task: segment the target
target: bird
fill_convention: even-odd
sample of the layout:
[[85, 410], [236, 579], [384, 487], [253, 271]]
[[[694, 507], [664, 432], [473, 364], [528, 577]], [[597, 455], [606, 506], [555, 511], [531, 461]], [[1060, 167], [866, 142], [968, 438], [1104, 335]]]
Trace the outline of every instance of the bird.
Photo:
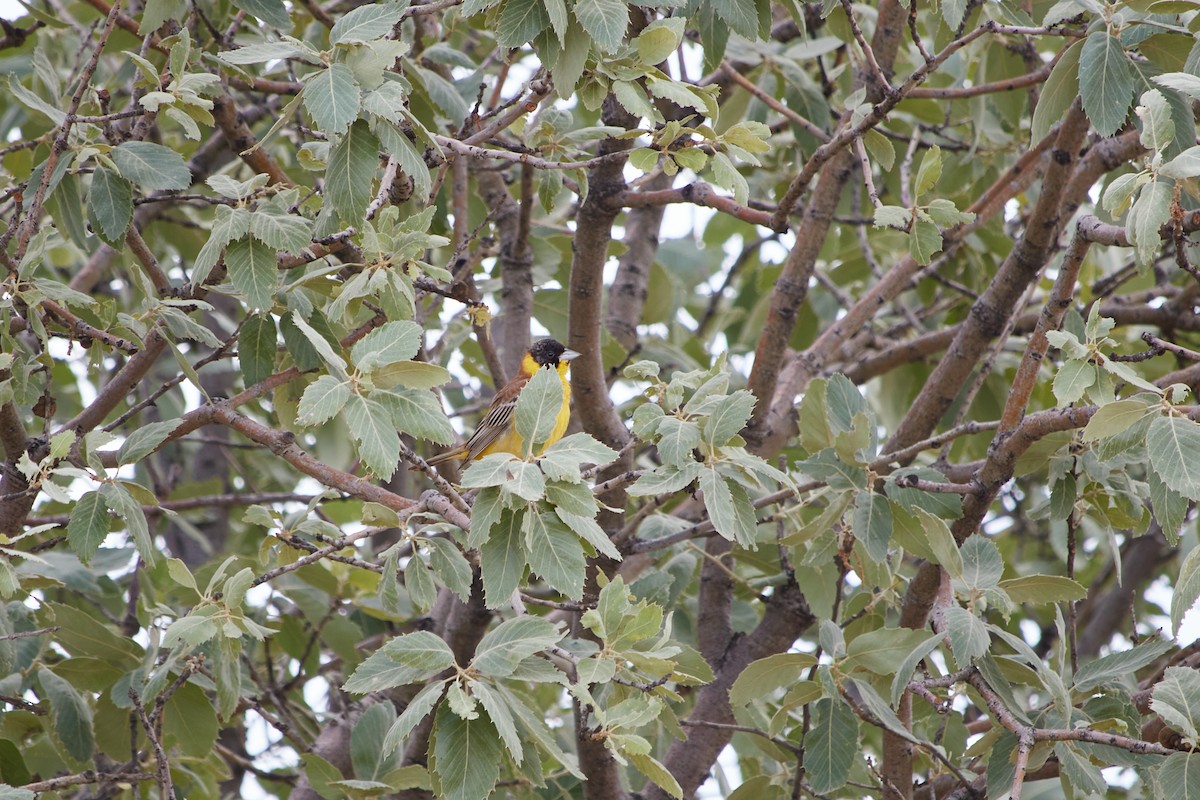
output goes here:
[[523, 455], [523, 440], [516, 430], [514, 413], [521, 390], [539, 369], [556, 369], [562, 388], [562, 405], [556, 419], [555, 425], [543, 447], [543, 451], [563, 437], [569, 421], [571, 390], [567, 375], [570, 362], [580, 355], [552, 338], [544, 338], [533, 344], [523, 357], [519, 372], [494, 397], [486, 415], [476, 430], [465, 443], [428, 459], [426, 463], [431, 466], [452, 460], [476, 460], [494, 453], [510, 453], [519, 456]]

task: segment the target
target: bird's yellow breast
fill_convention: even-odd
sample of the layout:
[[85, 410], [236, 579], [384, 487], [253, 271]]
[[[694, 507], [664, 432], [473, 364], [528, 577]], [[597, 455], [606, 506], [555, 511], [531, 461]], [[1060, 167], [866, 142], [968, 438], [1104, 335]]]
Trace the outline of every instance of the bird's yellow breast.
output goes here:
[[[571, 387], [567, 377], [569, 363], [565, 361], [558, 364], [557, 369], [563, 392], [562, 404], [549, 437], [537, 455], [541, 455], [548, 448], [562, 438], [569, 424], [570, 414]], [[478, 458], [494, 453], [510, 453], [522, 457], [524, 440], [517, 432], [514, 420], [507, 430], [479, 454]], [[528, 374], [535, 374], [541, 367], [527, 354], [521, 369]]]

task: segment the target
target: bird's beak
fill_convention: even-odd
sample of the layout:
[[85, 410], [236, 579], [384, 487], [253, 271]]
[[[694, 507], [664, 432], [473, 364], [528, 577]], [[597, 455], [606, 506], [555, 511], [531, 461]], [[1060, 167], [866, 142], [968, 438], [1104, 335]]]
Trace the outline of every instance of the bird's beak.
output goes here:
[[559, 360], [569, 362], [573, 360], [581, 355], [579, 352], [568, 349], [566, 349], [561, 356], [560, 354]]

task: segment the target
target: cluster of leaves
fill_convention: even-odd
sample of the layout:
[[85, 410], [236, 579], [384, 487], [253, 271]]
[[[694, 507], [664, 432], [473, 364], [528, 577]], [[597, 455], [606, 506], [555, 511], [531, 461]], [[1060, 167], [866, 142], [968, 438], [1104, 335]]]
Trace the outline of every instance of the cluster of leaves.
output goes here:
[[[676, 693], [660, 685], [650, 695], [637, 687], [669, 678], [678, 685], [688, 686], [712, 680], [708, 666], [692, 648], [674, 642], [663, 628], [664, 612], [659, 605], [634, 598], [620, 578], [602, 587], [594, 608], [583, 615], [581, 622], [591, 638], [566, 638], [557, 625], [542, 617], [520, 616], [504, 621], [484, 635], [468, 664], [459, 665], [445, 640], [423, 631], [396, 637], [363, 661], [345, 683], [346, 692], [364, 694], [413, 685], [422, 686], [398, 717], [389, 703], [374, 704], [366, 713], [381, 718], [372, 724], [386, 726], [379, 757], [388, 762], [418, 724], [432, 713], [434, 717], [429, 766], [430, 782], [439, 796], [481, 798], [489, 795], [507, 764], [533, 786], [543, 786], [548, 778], [564, 773], [582, 780], [575, 757], [566, 752], [533, 696], [542, 686], [563, 688], [580, 701], [592, 721], [587, 734], [601, 741], [621, 762], [627, 762], [675, 796], [682, 796], [677, 783], [653, 756], [651, 743], [635, 732], [658, 719], [678, 731], [678, 723], [665, 700], [680, 700]], [[380, 778], [384, 790], [398, 791], [411, 776], [406, 772]]]
[[[731, 377], [722, 356], [710, 368], [676, 372], [667, 382], [659, 378], [659, 365], [646, 360], [625, 368], [627, 378], [656, 381], [644, 392], [649, 401], [638, 406], [633, 415], [633, 434], [641, 440], [655, 445], [662, 464], [642, 475], [627, 491], [634, 496], [672, 495], [694, 484], [703, 492], [705, 507], [714, 528], [721, 536], [751, 549], [760, 543], [758, 523], [750, 494], [759, 495], [794, 486], [789, 476], [746, 450], [740, 433], [749, 419], [755, 404], [754, 396], [743, 388], [729, 392]], [[665, 525], [686, 526], [681, 520], [665, 521]]]
[[[935, 146], [927, 150], [915, 176], [912, 195], [917, 205], [910, 209], [892, 205], [879, 205], [874, 212], [874, 224], [878, 227], [890, 227], [906, 231], [909, 235], [909, 253], [919, 265], [930, 264], [934, 255], [942, 250], [943, 240], [942, 232], [955, 226], [973, 221], [975, 213], [959, 211], [952, 200], [942, 197], [928, 197], [940, 179], [942, 170], [941, 149]], [[888, 149], [877, 148], [873, 151], [886, 169], [894, 158], [890, 143], [885, 141]], [[873, 137], [864, 139], [866, 144], [876, 141]], [[855, 113], [866, 113], [861, 108]], [[929, 201], [921, 204], [922, 198]]]

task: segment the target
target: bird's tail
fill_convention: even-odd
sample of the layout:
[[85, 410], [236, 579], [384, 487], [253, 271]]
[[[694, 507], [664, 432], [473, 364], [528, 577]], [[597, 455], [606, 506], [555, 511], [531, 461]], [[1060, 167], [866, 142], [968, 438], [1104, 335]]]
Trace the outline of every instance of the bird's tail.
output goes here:
[[[459, 446], [426, 459], [426, 464], [432, 466], [456, 459], [460, 460], [466, 457], [467, 451], [466, 446]], [[411, 466], [409, 471], [419, 471], [419, 467]]]

